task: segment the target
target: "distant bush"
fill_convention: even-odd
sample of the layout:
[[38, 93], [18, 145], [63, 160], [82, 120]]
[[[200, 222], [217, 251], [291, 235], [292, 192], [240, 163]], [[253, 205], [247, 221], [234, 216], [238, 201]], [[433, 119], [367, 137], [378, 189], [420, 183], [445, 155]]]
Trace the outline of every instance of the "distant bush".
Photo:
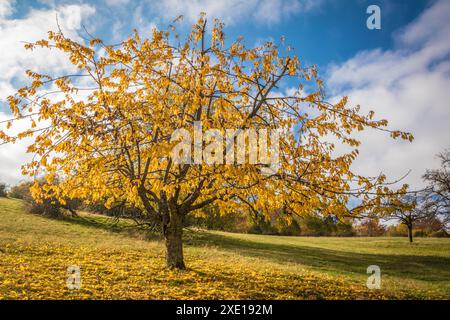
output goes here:
[[8, 196], [12, 198], [25, 200], [27, 198], [31, 197], [31, 195], [29, 189], [32, 185], [32, 183], [30, 182], [25, 182], [21, 183], [12, 187], [8, 194]]
[[28, 212], [35, 214], [44, 215], [49, 216], [54, 218], [63, 216], [62, 215], [61, 208], [58, 204], [54, 203], [53, 204], [51, 200], [46, 199], [41, 202], [36, 202], [33, 198], [31, 201], [27, 201], [27, 208]]
[[299, 223], [294, 218], [292, 221], [288, 221], [284, 219], [278, 223], [278, 234], [286, 236], [299, 236], [301, 233], [301, 229]]
[[430, 237], [445, 238], [450, 237], [450, 235], [447, 231], [443, 230], [438, 230], [440, 231], [435, 231], [429, 234]]
[[80, 201], [76, 200], [67, 200], [67, 202], [64, 206], [60, 202], [53, 198], [44, 199], [39, 202], [34, 199], [31, 195], [30, 189], [34, 182], [24, 182], [12, 187], [8, 195], [12, 198], [21, 199], [25, 201], [27, 211], [31, 213], [36, 214], [44, 215], [52, 217], [60, 217], [64, 215], [66, 211], [69, 211], [72, 215], [76, 214], [75, 211], [80, 204]]
[[0, 183], [0, 197], [6, 197], [7, 195], [6, 188], [6, 184], [1, 182]]
[[[442, 221], [435, 217], [431, 217], [426, 219], [420, 220], [413, 226], [413, 236], [420, 237], [447, 237], [448, 233], [445, 229], [446, 225]], [[392, 225], [387, 228], [386, 235], [397, 237], [395, 236], [407, 237], [408, 233], [407, 227], [403, 224], [399, 223], [395, 225]]]
[[334, 216], [324, 217], [313, 215], [306, 217], [300, 217], [288, 215], [282, 210], [275, 210], [267, 217], [253, 213], [248, 215], [246, 212], [230, 212], [225, 214], [221, 214], [212, 206], [204, 208], [197, 216], [187, 218], [186, 226], [197, 226], [201, 228], [224, 231], [254, 234], [291, 236], [299, 236], [303, 235], [310, 236], [343, 236], [350, 237], [356, 234], [350, 221], [341, 221]]
[[355, 232], [351, 223], [351, 221], [340, 221], [337, 217], [333, 216], [322, 217], [318, 215], [312, 215], [304, 217], [298, 219], [301, 231], [301, 235], [306, 236], [354, 236]]
[[426, 237], [427, 235], [427, 233], [423, 230], [414, 230], [413, 232], [413, 236], [416, 237]]
[[250, 225], [248, 229], [247, 228], [247, 233], [254, 234], [272, 235], [276, 235], [279, 234], [277, 229], [268, 222], [261, 222], [259, 223]]
[[404, 237], [408, 235], [408, 231], [406, 226], [402, 224], [398, 224], [396, 225], [392, 225], [386, 228], [386, 234], [387, 236], [396, 237]]
[[329, 219], [318, 217], [320, 216], [309, 216], [300, 219], [300, 223], [301, 227], [302, 235], [309, 236], [325, 236], [329, 235], [333, 232], [333, 228]]
[[241, 214], [237, 212], [229, 212], [221, 214], [214, 204], [201, 209], [198, 214], [194, 216], [190, 216], [186, 217], [185, 222], [185, 226], [195, 226], [211, 230], [216, 230], [234, 232], [246, 232], [247, 221], [246, 220], [247, 218]]
[[353, 226], [351, 222], [340, 222], [336, 224], [336, 230], [333, 235], [335, 236], [346, 237], [351, 237], [356, 235], [356, 231], [355, 231]]

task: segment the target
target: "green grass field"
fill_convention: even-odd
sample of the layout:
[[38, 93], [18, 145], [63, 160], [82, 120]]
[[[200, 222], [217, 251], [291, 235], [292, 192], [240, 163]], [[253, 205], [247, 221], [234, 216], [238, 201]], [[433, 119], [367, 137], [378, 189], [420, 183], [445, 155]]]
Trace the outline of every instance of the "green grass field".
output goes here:
[[[132, 227], [131, 222], [123, 221], [117, 223], [106, 217], [86, 214], [67, 220], [56, 220], [25, 213], [22, 201], [0, 198], [0, 298], [5, 299], [440, 299], [450, 299], [450, 239], [418, 238], [410, 245], [406, 238], [324, 238], [263, 236], [189, 230], [185, 230], [185, 259], [188, 267], [186, 271], [167, 270], [164, 266], [164, 243], [156, 236], [149, 235]], [[381, 290], [370, 290], [366, 288], [366, 267], [374, 264], [380, 266], [382, 278]], [[80, 290], [70, 290], [66, 287], [67, 269], [71, 265], [80, 266], [82, 285]]]

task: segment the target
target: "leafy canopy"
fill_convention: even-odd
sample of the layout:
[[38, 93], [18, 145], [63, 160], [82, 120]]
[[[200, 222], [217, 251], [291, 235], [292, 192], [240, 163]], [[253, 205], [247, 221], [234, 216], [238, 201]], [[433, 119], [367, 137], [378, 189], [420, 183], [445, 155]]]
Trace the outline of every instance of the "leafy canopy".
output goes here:
[[[106, 201], [108, 206], [123, 201], [146, 209], [147, 213], [158, 215], [166, 209], [187, 213], [214, 202], [223, 210], [238, 209], [245, 205], [255, 212], [268, 212], [274, 208], [283, 208], [286, 213], [302, 215], [312, 212], [341, 215], [348, 213], [348, 201], [353, 195], [362, 199], [361, 205], [353, 209], [355, 213], [368, 206], [374, 207], [381, 199], [399, 191], [386, 188], [384, 174], [372, 179], [351, 171], [351, 165], [358, 154], [359, 141], [353, 137], [353, 133], [368, 128], [386, 132], [394, 138], [413, 140], [410, 134], [387, 129], [387, 120], [373, 120], [374, 112], [363, 116], [358, 107], [348, 107], [346, 96], [336, 104], [327, 103], [323, 84], [313, 66], [303, 66], [299, 58], [288, 49], [270, 42], [249, 49], [241, 38], [226, 45], [222, 22], [216, 20], [208, 30], [206, 18], [202, 15], [184, 42], [174, 31], [153, 30], [150, 38], [142, 39], [137, 31], [128, 39], [117, 45], [107, 45], [102, 40], [93, 38], [87, 43], [80, 43], [67, 38], [61, 31], [48, 33], [48, 39], [26, 44], [27, 50], [41, 47], [50, 49], [49, 55], [61, 50], [78, 70], [75, 74], [49, 75], [26, 71], [33, 82], [8, 98], [14, 118], [7, 122], [8, 129], [17, 119], [30, 118], [30, 127], [16, 135], [7, 134], [7, 130], [0, 131], [0, 138], [5, 142], [14, 142], [27, 137], [34, 137], [27, 151], [35, 154], [34, 160], [23, 167], [23, 173], [31, 176], [45, 175], [46, 183], [33, 189], [34, 197], [81, 198], [88, 202]], [[194, 121], [201, 121], [204, 129], [280, 129], [280, 169], [270, 176], [261, 174], [261, 165], [200, 164], [175, 164], [169, 154], [175, 143], [170, 140], [175, 129], [183, 128], [192, 131]], [[339, 156], [332, 155], [336, 144], [350, 145], [353, 151]], [[297, 86], [290, 94], [284, 94], [279, 86], [288, 82]], [[332, 136], [334, 143], [325, 142]]]

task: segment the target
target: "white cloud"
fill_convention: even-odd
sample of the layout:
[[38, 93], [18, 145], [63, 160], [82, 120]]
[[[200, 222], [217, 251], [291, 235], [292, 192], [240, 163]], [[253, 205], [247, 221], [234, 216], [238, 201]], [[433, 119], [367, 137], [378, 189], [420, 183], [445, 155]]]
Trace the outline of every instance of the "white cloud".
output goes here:
[[105, 0], [105, 2], [107, 5], [114, 6], [121, 6], [126, 5], [130, 3], [130, 0]]
[[[81, 26], [81, 21], [95, 12], [95, 9], [86, 5], [70, 5], [53, 10], [31, 10], [25, 18], [21, 19], [0, 19], [0, 48], [8, 48], [2, 51], [2, 58], [0, 61], [0, 88], [11, 88], [11, 81], [23, 79], [25, 69], [33, 69], [33, 71], [42, 72], [48, 71], [59, 72], [70, 70], [71, 68], [63, 54], [54, 52], [50, 54], [48, 49], [36, 49], [32, 52], [24, 49], [24, 43], [36, 41], [47, 37], [48, 30], [57, 30], [56, 16], [57, 17], [61, 28], [66, 35], [72, 38], [80, 40], [76, 32]], [[0, 91], [0, 99], [4, 100], [6, 96], [11, 93], [10, 92]]]
[[[22, 140], [16, 144], [8, 144], [0, 146], [0, 182], [5, 182], [11, 185], [17, 184], [19, 182], [27, 179], [21, 175], [21, 165], [30, 161], [33, 155], [25, 153], [27, 146], [32, 143], [31, 138]], [[30, 122], [27, 118], [23, 120], [17, 121], [11, 129], [7, 131], [8, 134], [13, 135], [30, 128]], [[10, 115], [0, 112], [0, 122], [10, 119]], [[2, 131], [4, 124], [0, 124]]]
[[201, 12], [206, 12], [209, 18], [219, 18], [229, 24], [237, 23], [240, 21], [247, 21], [250, 19], [262, 23], [272, 24], [280, 22], [299, 12], [308, 11], [319, 5], [321, 1], [307, 0], [249, 0], [245, 1], [239, 0], [195, 0], [191, 1], [175, 0], [164, 0], [156, 3], [152, 2], [152, 8], [156, 10], [158, 14], [168, 19], [173, 19], [179, 15], [183, 15], [190, 22], [194, 22], [198, 19]]
[[14, 12], [14, 8], [15, 0], [2, 0], [0, 3], [0, 18], [6, 17], [13, 13]]
[[156, 24], [152, 21], [150, 21], [145, 13], [145, 9], [143, 5], [141, 4], [140, 4], [134, 9], [132, 18], [135, 26], [140, 32], [141, 36], [145, 36], [150, 37], [151, 33], [154, 28], [157, 28]]
[[[81, 40], [77, 33], [81, 27], [82, 21], [91, 16], [95, 13], [95, 9], [87, 5], [69, 5], [50, 10], [30, 10], [24, 18], [18, 19], [8, 19], [0, 14], [0, 47], [3, 48], [0, 63], [0, 101], [5, 101], [7, 96], [14, 93], [17, 88], [25, 79], [25, 70], [30, 69], [34, 71], [56, 75], [65, 74], [73, 70], [73, 66], [68, 63], [68, 59], [61, 53], [51, 52], [47, 49], [36, 49], [32, 52], [24, 49], [24, 42], [32, 42], [46, 37], [49, 30], [57, 30], [56, 15], [58, 15], [59, 24], [64, 33], [74, 39]], [[29, 157], [25, 152], [28, 141], [22, 141], [15, 145], [1, 145], [0, 150], [0, 180], [9, 183], [16, 183], [22, 179], [20, 167]], [[10, 119], [10, 115], [0, 112], [0, 120]], [[17, 126], [25, 128], [25, 121]], [[4, 124], [0, 124], [1, 129], [4, 129]], [[2, 0], [0, 8], [5, 5]]]
[[392, 50], [384, 51], [379, 49], [361, 52], [342, 64], [331, 66], [327, 82], [335, 96], [348, 95], [351, 104], [361, 104], [363, 111], [374, 110], [379, 118], [388, 119], [391, 128], [413, 132], [415, 139], [413, 143], [394, 141], [381, 133], [371, 130], [358, 135], [363, 142], [360, 148], [360, 156], [354, 165], [355, 170], [364, 174], [375, 175], [380, 169], [394, 179], [400, 177], [410, 169], [411, 173], [404, 181], [416, 188], [423, 186], [421, 176], [427, 168], [437, 167], [439, 163], [435, 158], [435, 154], [450, 146], [450, 89], [450, 42], [448, 38], [450, 31], [450, 1], [438, 1], [413, 22], [395, 35], [396, 47]]

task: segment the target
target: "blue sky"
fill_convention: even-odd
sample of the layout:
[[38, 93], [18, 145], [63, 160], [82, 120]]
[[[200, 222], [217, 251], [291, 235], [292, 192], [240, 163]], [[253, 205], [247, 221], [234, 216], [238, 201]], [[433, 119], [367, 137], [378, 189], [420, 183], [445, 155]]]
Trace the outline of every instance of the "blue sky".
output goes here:
[[[317, 64], [322, 70], [331, 62], [339, 63], [349, 58], [359, 51], [377, 48], [388, 49], [393, 46], [393, 34], [412, 21], [427, 7], [431, 5], [434, 1], [426, 0], [384, 0], [380, 1], [366, 0], [317, 0], [311, 2], [310, 7], [303, 9], [299, 8], [283, 14], [278, 19], [248, 19], [239, 17], [235, 19], [223, 18], [228, 14], [233, 15], [233, 7], [240, 7], [233, 3], [246, 1], [229, 1], [229, 5], [224, 5], [223, 14], [216, 14], [216, 8], [210, 16], [217, 16], [228, 22], [226, 28], [227, 34], [231, 39], [243, 35], [248, 43], [252, 44], [267, 38], [279, 39], [282, 35], [286, 37], [286, 42], [292, 45], [300, 56], [307, 62]], [[143, 26], [154, 24], [163, 29], [174, 18], [180, 14], [186, 14], [184, 7], [177, 6], [177, 1], [173, 1], [172, 14], [168, 13], [161, 14], [160, 10], [154, 9], [156, 1], [116, 0], [57, 1], [45, 0], [16, 1], [10, 18], [21, 19], [35, 9], [48, 10], [66, 4], [87, 4], [96, 8], [96, 13], [90, 22], [94, 22], [92, 26], [86, 23], [86, 27], [97, 36], [104, 39], [116, 40], [129, 34], [134, 27], [142, 30]], [[365, 11], [370, 4], [376, 4], [381, 8], [382, 16], [382, 30], [369, 30], [366, 26], [366, 21], [369, 15]], [[197, 7], [206, 11], [215, 1], [192, 1], [201, 3]], [[195, 15], [189, 10], [187, 22], [182, 25], [187, 28], [191, 21], [190, 17]], [[121, 24], [119, 33], [111, 26]], [[290, 1], [268, 0], [277, 3]], [[310, 1], [298, 1], [303, 2], [310, 3]]]
[[[47, 24], [49, 29], [56, 29], [56, 13], [65, 7], [84, 7], [83, 13], [73, 9], [72, 15], [78, 18], [75, 32], [82, 36], [86, 36], [80, 25], [84, 25], [90, 33], [110, 43], [116, 43], [126, 38], [134, 28], [145, 34], [153, 27], [166, 28], [177, 15], [184, 15], [185, 19], [179, 26], [180, 31], [187, 31], [200, 12], [205, 11], [209, 19], [218, 18], [226, 22], [226, 31], [228, 39], [235, 39], [240, 36], [244, 36], [247, 45], [251, 46], [269, 39], [277, 41], [284, 36], [286, 40], [286, 44], [292, 46], [303, 62], [309, 65], [314, 64], [318, 66], [320, 75], [325, 76], [330, 65], [342, 63], [361, 51], [377, 49], [388, 50], [394, 47], [395, 34], [419, 16], [427, 8], [435, 2], [428, 0], [383, 0], [379, 1], [363, 0], [227, 0], [196, 0], [192, 1], [172, 0], [77, 0], [73, 1], [59, 0], [3, 0], [3, 16], [9, 21], [22, 21], [38, 12], [48, 12]], [[377, 4], [381, 9], [382, 30], [369, 30], [366, 26], [366, 21], [369, 16], [365, 11], [370, 4]], [[29, 38], [25, 35], [17, 34], [17, 44]], [[7, 111], [7, 106], [0, 99], [0, 111]], [[18, 86], [22, 82], [15, 78], [10, 81]], [[69, 9], [67, 14], [60, 16], [60, 21], [71, 14]]]
[[[391, 128], [412, 132], [416, 139], [412, 144], [394, 141], [377, 132], [367, 131], [357, 137], [363, 141], [358, 160], [354, 163], [355, 170], [365, 175], [376, 175], [381, 171], [395, 180], [411, 170], [411, 174], [404, 181], [417, 188], [423, 185], [421, 177], [425, 170], [440, 165], [434, 155], [450, 147], [450, 46], [450, 1], [446, 0], [207, 0], [95, 0], [60, 1], [56, 0], [0, 0], [0, 120], [8, 118], [6, 107], [2, 102], [25, 81], [24, 70], [29, 69], [50, 74], [63, 74], [71, 69], [65, 57], [38, 50], [31, 52], [24, 50], [22, 41], [34, 41], [45, 37], [49, 29], [56, 29], [56, 15], [65, 34], [82, 42], [83, 25], [94, 35], [114, 44], [125, 38], [136, 28], [144, 35], [154, 27], [164, 28], [179, 14], [185, 15], [178, 29], [186, 32], [202, 11], [207, 13], [208, 19], [219, 18], [224, 21], [227, 37], [232, 39], [242, 35], [247, 45], [252, 46], [269, 39], [277, 41], [282, 35], [304, 63], [317, 65], [321, 76], [327, 86], [331, 100], [347, 94], [351, 105], [360, 104], [363, 112], [374, 110], [378, 118], [388, 118]], [[20, 180], [20, 164], [28, 159], [25, 143], [0, 148], [0, 181], [14, 183]], [[366, 27], [367, 7], [374, 4], [381, 8], [381, 30], [370, 30]]]

